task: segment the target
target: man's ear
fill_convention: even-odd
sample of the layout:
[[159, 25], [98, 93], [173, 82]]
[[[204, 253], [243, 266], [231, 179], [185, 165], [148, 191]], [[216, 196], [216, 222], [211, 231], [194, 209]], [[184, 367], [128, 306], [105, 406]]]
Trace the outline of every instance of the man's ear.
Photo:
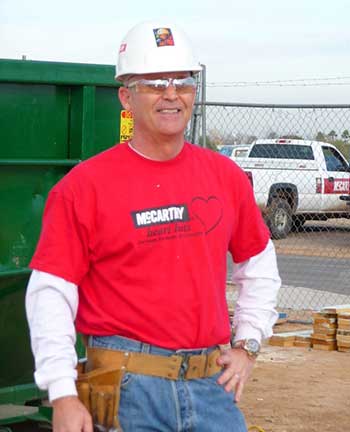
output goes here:
[[124, 87], [120, 87], [118, 92], [119, 98], [120, 101], [124, 109], [129, 110], [131, 110], [130, 99], [130, 90], [127, 88], [123, 86]]

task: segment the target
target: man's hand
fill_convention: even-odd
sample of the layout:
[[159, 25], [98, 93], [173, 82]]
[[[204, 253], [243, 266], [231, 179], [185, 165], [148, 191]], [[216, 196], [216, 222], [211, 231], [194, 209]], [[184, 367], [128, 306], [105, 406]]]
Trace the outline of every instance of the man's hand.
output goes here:
[[229, 349], [222, 352], [221, 356], [217, 359], [217, 363], [222, 366], [224, 366], [223, 372], [217, 382], [225, 387], [225, 391], [229, 392], [234, 391], [235, 393], [235, 401], [238, 402], [240, 401], [244, 386], [247, 380], [250, 375], [255, 363], [255, 359], [249, 357], [244, 349], [234, 348], [236, 349]]
[[93, 432], [93, 428], [92, 419], [89, 413], [85, 407], [80, 401], [77, 396], [69, 396], [65, 397], [59, 398], [52, 402], [53, 410], [53, 432]]

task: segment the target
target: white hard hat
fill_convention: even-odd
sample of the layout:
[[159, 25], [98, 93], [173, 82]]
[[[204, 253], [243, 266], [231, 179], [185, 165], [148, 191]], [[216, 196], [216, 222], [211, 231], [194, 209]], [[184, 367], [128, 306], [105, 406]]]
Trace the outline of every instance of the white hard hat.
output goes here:
[[184, 32], [172, 24], [162, 22], [148, 21], [137, 25], [130, 30], [121, 42], [115, 79], [122, 80], [128, 75], [167, 72], [198, 72], [202, 70], [201, 66], [194, 56], [192, 49]]

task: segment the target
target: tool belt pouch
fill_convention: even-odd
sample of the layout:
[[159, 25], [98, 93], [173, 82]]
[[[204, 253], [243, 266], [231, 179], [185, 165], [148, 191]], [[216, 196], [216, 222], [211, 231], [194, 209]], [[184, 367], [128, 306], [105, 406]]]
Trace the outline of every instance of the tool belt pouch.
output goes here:
[[120, 390], [123, 371], [115, 368], [99, 368], [90, 372], [78, 374], [77, 386], [78, 396], [80, 400], [91, 414], [93, 419], [93, 423], [99, 431], [108, 431], [112, 430], [117, 431], [121, 430], [120, 424], [118, 418], [118, 412], [120, 397]]

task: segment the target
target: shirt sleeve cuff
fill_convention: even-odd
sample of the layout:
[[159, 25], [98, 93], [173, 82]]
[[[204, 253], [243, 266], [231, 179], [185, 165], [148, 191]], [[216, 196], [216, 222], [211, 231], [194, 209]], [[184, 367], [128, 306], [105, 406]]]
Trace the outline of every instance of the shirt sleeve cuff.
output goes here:
[[49, 385], [48, 392], [49, 397], [49, 401], [51, 402], [56, 399], [67, 396], [76, 396], [77, 392], [75, 383], [74, 379], [70, 378], [62, 378], [62, 379], [55, 381]]
[[254, 339], [261, 343], [262, 337], [262, 332], [258, 329], [252, 326], [248, 323], [241, 323], [235, 328], [235, 332], [234, 341], [236, 341], [246, 339]]

